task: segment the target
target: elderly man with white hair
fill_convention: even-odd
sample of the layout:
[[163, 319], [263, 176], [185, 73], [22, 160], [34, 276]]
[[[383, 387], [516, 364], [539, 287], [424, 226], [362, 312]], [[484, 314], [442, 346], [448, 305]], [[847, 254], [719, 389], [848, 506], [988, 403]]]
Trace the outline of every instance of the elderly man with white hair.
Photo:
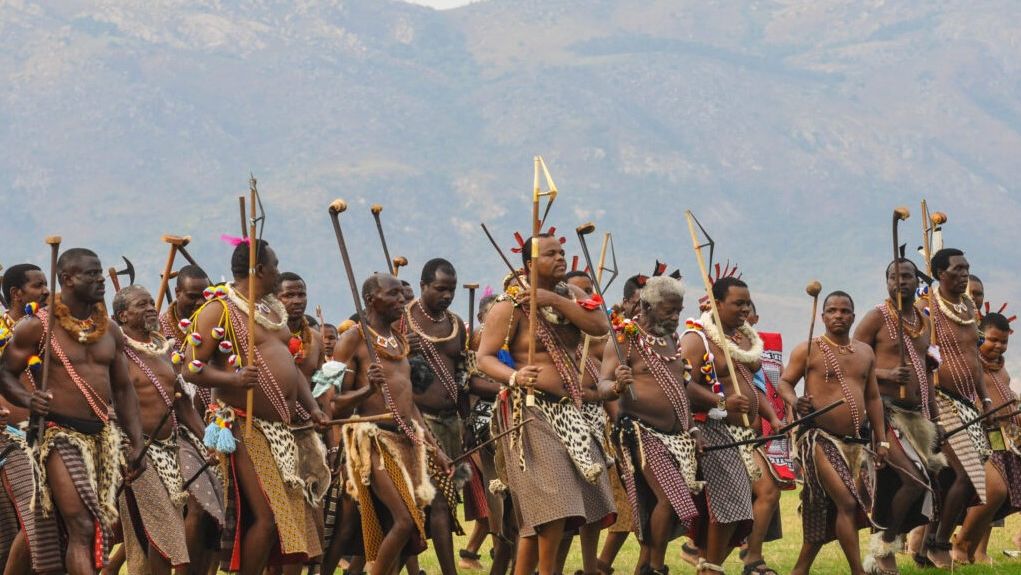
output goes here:
[[[665, 555], [668, 542], [681, 534], [698, 514], [692, 495], [700, 486], [696, 478], [696, 450], [701, 448], [701, 434], [694, 424], [685, 387], [689, 377], [681, 352], [678, 328], [683, 305], [684, 287], [680, 280], [664, 276], [649, 278], [641, 294], [637, 317], [614, 326], [623, 337], [624, 363], [620, 362], [612, 347], [608, 346], [603, 358], [599, 390], [604, 399], [620, 398], [620, 417], [617, 431], [624, 461], [624, 478], [641, 546], [640, 574], [666, 573]], [[623, 391], [629, 386], [634, 386], [639, 402]]]

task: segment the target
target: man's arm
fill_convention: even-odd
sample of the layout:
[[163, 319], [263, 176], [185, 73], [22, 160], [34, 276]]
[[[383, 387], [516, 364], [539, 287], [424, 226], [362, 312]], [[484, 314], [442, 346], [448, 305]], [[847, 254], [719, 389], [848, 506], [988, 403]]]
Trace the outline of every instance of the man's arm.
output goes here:
[[703, 364], [703, 358], [706, 353], [705, 345], [701, 338], [694, 333], [688, 333], [682, 336], [682, 356], [693, 368], [691, 372], [691, 381], [687, 386], [687, 393], [693, 410], [706, 411], [718, 407], [720, 396], [711, 390], [708, 386], [705, 373], [704, 375], [700, 368]]
[[[600, 401], [611, 401], [619, 398], [618, 388], [621, 392], [628, 386], [633, 384], [633, 375], [630, 365], [621, 365], [615, 349], [612, 342], [605, 346], [600, 365], [600, 377], [597, 386], [597, 393]], [[611, 332], [610, 337], [616, 337]]]
[[173, 406], [178, 421], [199, 438], [203, 438], [205, 433], [205, 425], [201, 416], [196, 409], [192, 400], [183, 390], [179, 380], [175, 378], [175, 393], [181, 394], [174, 402]]
[[[552, 291], [541, 289], [536, 290], [537, 303], [540, 307], [551, 306], [563, 315], [565, 319], [586, 334], [598, 337], [606, 335], [610, 328], [608, 317], [602, 312], [602, 308], [586, 309], [576, 302], [590, 298], [583, 290], [574, 286], [568, 285], [570, 292], [574, 299], [562, 296]], [[520, 301], [522, 305], [527, 305], [528, 295], [526, 294]]]
[[[880, 330], [886, 329], [885, 322], [880, 311], [873, 309], [868, 312], [855, 330], [853, 339], [864, 343], [877, 352], [878, 336]], [[895, 384], [906, 384], [910, 379], [912, 372], [908, 367], [899, 365], [889, 369], [875, 367], [875, 373], [878, 380]]]
[[312, 422], [319, 424], [325, 423], [329, 418], [320, 408], [312, 393], [311, 387], [304, 374], [299, 369], [295, 369], [298, 378], [297, 385], [297, 402], [304, 407], [306, 411], [310, 414]]
[[[477, 354], [478, 366], [481, 371], [497, 382], [508, 382], [515, 370], [499, 360], [498, 354], [503, 345], [506, 337], [513, 341], [516, 334], [518, 322], [514, 317], [515, 309], [513, 302], [507, 301], [502, 301], [494, 304], [487, 315], [487, 324], [489, 328], [482, 331]], [[514, 323], [508, 331], [508, 326], [513, 319]]]
[[346, 417], [350, 416], [357, 407], [375, 392], [375, 387], [372, 383], [373, 377], [370, 372], [369, 377], [369, 384], [355, 390], [356, 376], [360, 368], [361, 360], [358, 353], [363, 343], [360, 331], [356, 328], [351, 328], [341, 335], [334, 349], [334, 360], [344, 363], [346, 367], [342, 382], [340, 393], [335, 394], [332, 400], [333, 416]]
[[22, 319], [15, 329], [12, 339], [0, 357], [0, 394], [14, 406], [32, 410], [32, 413], [45, 416], [48, 412], [48, 400], [52, 398], [52, 393], [42, 392], [37, 389], [35, 393], [29, 392], [20, 382], [21, 375], [28, 367], [28, 359], [37, 353], [40, 343], [44, 336], [44, 332], [41, 321], [34, 317]]
[[864, 395], [867, 413], [873, 432], [873, 442], [877, 456], [877, 465], [882, 466], [889, 448], [882, 445], [887, 442], [884, 409], [881, 396], [879, 392], [875, 369], [875, 358], [871, 357]]
[[133, 462], [141, 452], [144, 442], [142, 428], [139, 416], [139, 405], [137, 395], [131, 381], [128, 360], [124, 352], [124, 336], [119, 327], [111, 323], [110, 332], [116, 341], [116, 355], [110, 367], [110, 381], [114, 404], [119, 426], [125, 430], [132, 445], [132, 455], [130, 461]]
[[[223, 313], [224, 308], [216, 305], [206, 305], [195, 319], [194, 332], [202, 336], [202, 343], [196, 347], [188, 343], [183, 353], [185, 364], [194, 360], [202, 361], [203, 367], [197, 372], [193, 372], [187, 365], [183, 366], [182, 373], [187, 381], [204, 388], [226, 388], [230, 387], [251, 388], [258, 384], [258, 369], [254, 366], [246, 365], [240, 370], [235, 370], [226, 365], [226, 362], [215, 361], [219, 342], [209, 335], [214, 327], [218, 326]], [[222, 302], [217, 302], [221, 306], [227, 306]], [[240, 348], [233, 351], [240, 354]]]
[[786, 403], [794, 409], [796, 413], [803, 415], [802, 409], [798, 408], [799, 401], [803, 404], [807, 398], [810, 409], [811, 405], [811, 396], [806, 394], [800, 401], [795, 392], [795, 386], [801, 380], [805, 373], [805, 367], [807, 359], [807, 343], [801, 343], [793, 350], [788, 364], [782, 374], [777, 386], [777, 390]]

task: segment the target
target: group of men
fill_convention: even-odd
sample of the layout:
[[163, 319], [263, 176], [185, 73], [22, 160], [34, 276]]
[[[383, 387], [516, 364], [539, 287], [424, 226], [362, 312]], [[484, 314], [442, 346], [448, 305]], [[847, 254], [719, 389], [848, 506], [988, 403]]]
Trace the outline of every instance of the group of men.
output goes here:
[[[942, 568], [983, 560], [991, 524], [1021, 506], [1021, 436], [1003, 358], [1011, 332], [1008, 319], [997, 313], [979, 314], [978, 287], [962, 251], [944, 248], [931, 256], [932, 285], [919, 291], [922, 274], [909, 259], [893, 260], [884, 272], [890, 298], [867, 312], [853, 331], [856, 314], [852, 296], [837, 290], [822, 298], [823, 334], [795, 347], [781, 374], [778, 347], [755, 331], [751, 288], [732, 274], [716, 279], [702, 302], [686, 301], [683, 282], [672, 275], [633, 276], [610, 316], [588, 273], [569, 270], [561, 240], [542, 233], [498, 291], [481, 299], [477, 327], [449, 310], [460, 285], [453, 264], [439, 257], [424, 263], [418, 290], [389, 273], [372, 274], [360, 285], [364, 312], [337, 327], [307, 315], [307, 291], [301, 276], [281, 272], [274, 249], [262, 239], [238, 242], [230, 259], [232, 282], [216, 285], [194, 264], [181, 268], [167, 312], [141, 285], [119, 290], [106, 310], [103, 268], [94, 251], [68, 248], [56, 261], [57, 294], [41, 268], [27, 263], [4, 270], [0, 381], [6, 429], [0, 434], [0, 559], [6, 573], [116, 573], [125, 562], [130, 573], [332, 573], [342, 563], [347, 573], [419, 573], [417, 558], [431, 539], [441, 573], [481, 567], [479, 545], [492, 536], [491, 573], [559, 574], [576, 535], [584, 574], [613, 574], [616, 555], [631, 533], [641, 546], [637, 565], [616, 566], [640, 574], [668, 574], [668, 543], [687, 535], [681, 554], [703, 575], [722, 573], [725, 560], [738, 547], [744, 575], [774, 575], [762, 543], [780, 537], [779, 492], [794, 487], [792, 459], [800, 470], [804, 544], [792, 573], [807, 574], [824, 543], [838, 540], [852, 573], [896, 574], [896, 555], [907, 544], [918, 564]], [[456, 562], [453, 534], [461, 534], [460, 507], [476, 528]], [[863, 560], [858, 530], [869, 527], [874, 535]]]

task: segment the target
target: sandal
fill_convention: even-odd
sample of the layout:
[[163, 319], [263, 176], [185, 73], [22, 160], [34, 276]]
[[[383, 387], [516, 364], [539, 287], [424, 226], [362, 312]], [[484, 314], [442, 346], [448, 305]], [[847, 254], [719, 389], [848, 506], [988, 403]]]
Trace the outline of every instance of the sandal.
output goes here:
[[765, 560], [760, 559], [760, 560], [744, 565], [742, 575], [779, 575], [779, 573], [772, 568], [768, 567]]

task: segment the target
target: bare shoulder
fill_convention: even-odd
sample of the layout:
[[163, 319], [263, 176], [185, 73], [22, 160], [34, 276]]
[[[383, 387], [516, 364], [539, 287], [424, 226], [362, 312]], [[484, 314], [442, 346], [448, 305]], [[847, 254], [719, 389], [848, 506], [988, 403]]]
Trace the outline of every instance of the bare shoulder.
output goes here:
[[567, 284], [568, 291], [571, 296], [576, 299], [580, 300], [584, 300], [589, 299], [590, 296], [582, 289], [572, 284]]
[[693, 331], [687, 331], [681, 335], [681, 345], [683, 350], [699, 350], [704, 353], [705, 349], [705, 344], [701, 336], [697, 333]]
[[113, 338], [118, 348], [122, 348], [124, 345], [124, 335], [119, 325], [112, 321], [109, 322], [108, 332]]
[[207, 325], [218, 324], [223, 313], [226, 308], [226, 304], [222, 300], [214, 299], [202, 306], [195, 317], [195, 321], [201, 325]]
[[31, 347], [40, 342], [44, 335], [42, 322], [38, 317], [32, 316], [26, 316], [17, 323], [14, 328], [14, 343], [16, 347]]

